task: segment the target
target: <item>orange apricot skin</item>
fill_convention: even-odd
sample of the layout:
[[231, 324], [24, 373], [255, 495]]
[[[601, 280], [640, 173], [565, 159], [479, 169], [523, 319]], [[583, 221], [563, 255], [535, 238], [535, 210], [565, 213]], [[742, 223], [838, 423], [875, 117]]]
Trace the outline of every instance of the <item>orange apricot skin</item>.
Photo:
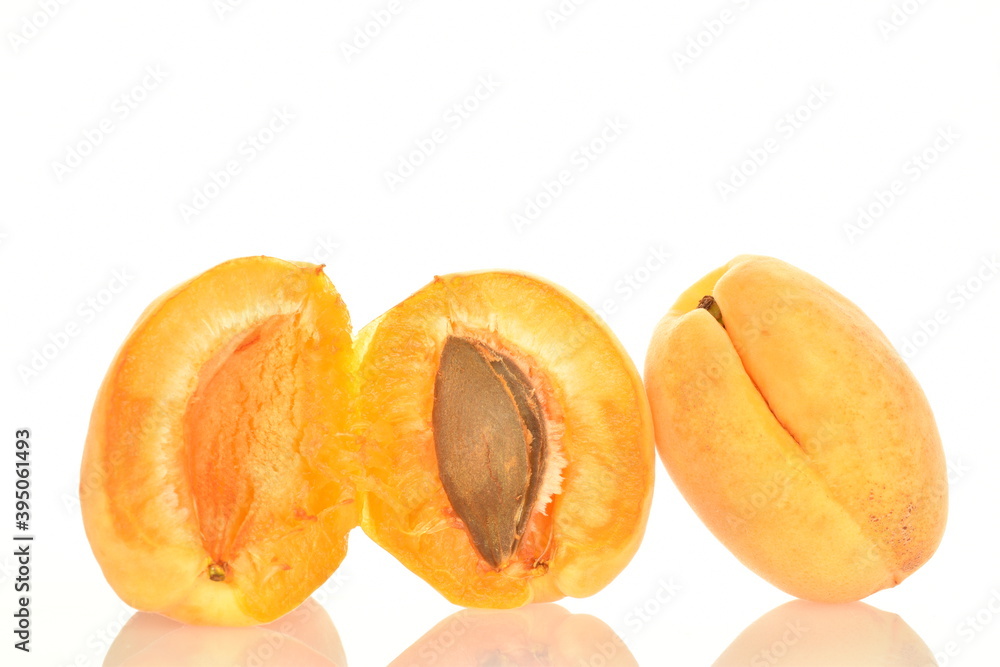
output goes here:
[[[239, 626], [267, 624], [295, 608], [333, 572], [346, 553], [346, 534], [356, 523], [349, 459], [344, 458], [348, 405], [354, 390], [350, 374], [353, 355], [347, 310], [320, 267], [264, 257], [229, 260], [166, 293], [145, 310], [116, 356], [97, 395], [83, 456], [80, 486], [81, 509], [88, 540], [109, 584], [128, 605], [191, 624]], [[227, 375], [230, 387], [251, 386], [262, 401], [259, 410], [267, 422], [243, 433], [256, 443], [241, 445], [257, 458], [241, 457], [239, 451], [211, 450], [211, 423], [198, 423], [197, 418], [220, 420], [243, 409], [236, 405], [203, 406], [193, 396], [211, 396], [212, 381]], [[294, 359], [295, 367], [240, 369], [237, 354], [256, 345], [271, 345], [281, 360]], [[215, 529], [198, 508], [225, 521], [235, 493], [248, 501], [239, 526], [214, 541], [206, 532]], [[209, 566], [220, 561], [225, 580], [211, 581]], [[234, 470], [229, 477], [212, 459], [217, 455]], [[301, 428], [293, 450], [287, 435], [291, 427]], [[261, 352], [254, 359], [268, 360], [270, 353]], [[250, 370], [271, 375], [254, 379]], [[190, 440], [197, 431], [198, 448]], [[229, 436], [217, 433], [219, 444]]]
[[[644, 533], [652, 495], [654, 464], [651, 417], [640, 377], [616, 337], [585, 304], [555, 285], [520, 272], [490, 271], [441, 276], [362, 329], [356, 342], [360, 385], [358, 403], [353, 415], [365, 476], [357, 485], [361, 527], [374, 540], [451, 601], [462, 606], [499, 609], [594, 594], [612, 581], [636, 553]], [[519, 574], [487, 568], [471, 543], [467, 530], [451, 509], [439, 476], [431, 422], [436, 371], [444, 341], [451, 334], [484, 336], [500, 345], [509, 344], [533, 361], [532, 372], [546, 376], [549, 393], [544, 400], [567, 463], [562, 473], [561, 492], [554, 497], [545, 518], [551, 528], [551, 541], [538, 537], [535, 545], [548, 550], [535, 568], [530, 561]]]
[[[768, 257], [742, 256], [700, 280], [683, 295], [656, 328], [646, 360], [645, 379], [654, 421], [658, 451], [675, 484], [707, 527], [743, 563], [786, 593], [817, 602], [853, 602], [902, 581], [930, 558], [943, 536], [947, 512], [947, 477], [941, 440], [927, 399], [911, 372], [883, 333], [856, 305], [814, 277], [786, 263]], [[711, 295], [721, 311], [722, 324], [698, 302]]]

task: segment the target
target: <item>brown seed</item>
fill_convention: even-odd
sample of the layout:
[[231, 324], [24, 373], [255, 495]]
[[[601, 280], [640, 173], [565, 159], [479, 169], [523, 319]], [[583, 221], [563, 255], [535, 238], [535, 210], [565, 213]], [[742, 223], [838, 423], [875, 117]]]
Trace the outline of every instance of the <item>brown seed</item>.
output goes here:
[[479, 342], [451, 335], [445, 343], [436, 377], [432, 418], [439, 473], [446, 493], [454, 511], [465, 524], [475, 547], [484, 560], [496, 569], [502, 568], [516, 551], [524, 532], [541, 484], [546, 458], [546, 436], [541, 406], [527, 377], [507, 356]]

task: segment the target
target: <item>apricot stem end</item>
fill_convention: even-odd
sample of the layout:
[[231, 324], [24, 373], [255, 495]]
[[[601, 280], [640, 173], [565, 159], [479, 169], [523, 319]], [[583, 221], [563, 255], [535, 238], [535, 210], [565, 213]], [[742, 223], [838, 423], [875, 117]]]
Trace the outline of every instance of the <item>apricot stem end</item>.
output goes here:
[[211, 581], [220, 582], [225, 581], [226, 577], [225, 567], [218, 563], [211, 563], [208, 567], [208, 574]]
[[708, 310], [711, 315], [718, 321], [721, 326], [725, 327], [720, 307], [714, 297], [709, 295], [702, 298], [698, 305], [699, 308]]

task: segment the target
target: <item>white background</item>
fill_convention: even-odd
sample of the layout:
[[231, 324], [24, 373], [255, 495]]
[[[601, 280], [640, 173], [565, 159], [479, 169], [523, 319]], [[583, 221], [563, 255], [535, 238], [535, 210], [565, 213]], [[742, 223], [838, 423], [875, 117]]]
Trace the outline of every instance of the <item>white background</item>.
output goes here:
[[[946, 665], [994, 665], [1000, 652], [1000, 618], [987, 607], [1000, 585], [998, 408], [1000, 280], [982, 266], [1000, 250], [996, 200], [1000, 146], [1000, 4], [989, 0], [907, 1], [894, 26], [892, 0], [807, 3], [789, 0], [662, 3], [590, 0], [553, 25], [554, 0], [481, 4], [448, 0], [406, 1], [364, 49], [348, 58], [344, 48], [386, 2], [244, 0], [222, 14], [212, 0], [142, 3], [123, 0], [64, 1], [48, 20], [31, 0], [4, 0], [0, 16], [0, 276], [2, 280], [2, 484], [13, 486], [13, 429], [27, 425], [34, 433], [33, 653], [28, 658], [11, 648], [11, 549], [1, 547], [0, 662], [36, 665], [100, 665], [109, 640], [129, 614], [105, 582], [85, 540], [75, 496], [80, 456], [95, 392], [117, 347], [145, 305], [168, 288], [226, 259], [253, 254], [325, 262], [358, 328], [441, 273], [508, 267], [535, 272], [568, 288], [603, 312], [640, 367], [653, 326], [681, 291], [708, 271], [745, 251], [781, 257], [822, 278], [862, 306], [906, 354], [935, 408], [953, 475], [948, 531], [936, 557], [896, 589], [872, 596], [867, 603], [900, 616]], [[647, 538], [630, 567], [603, 592], [562, 606], [597, 616], [620, 634], [640, 665], [709, 665], [744, 628], [789, 598], [744, 568], [702, 526], [659, 467]], [[324, 599], [352, 665], [385, 665], [456, 609], [356, 530], [346, 560]], [[520, 230], [512, 220], [563, 169], [573, 182]], [[445, 140], [394, 190], [385, 177], [438, 129]], [[242, 169], [196, 216], [181, 213], [231, 159]], [[72, 322], [80, 329], [35, 375], [23, 380], [19, 369]], [[241, 144], [268, 124], [277, 108], [295, 116], [251, 161]], [[898, 179], [901, 193], [858, 234], [847, 229]], [[592, 161], [577, 153], [610, 121], [624, 128]], [[104, 122], [114, 127], [93, 150], [79, 144]], [[482, 98], [459, 124], [452, 108], [478, 92]], [[752, 173], [734, 192], [719, 192], [736, 169]], [[13, 507], [0, 510], [0, 537], [8, 544]], [[120, 293], [103, 293], [118, 270], [129, 278]], [[938, 310], [946, 321], [929, 336], [919, 332]], [[681, 588], [666, 604], [657, 600], [662, 581]], [[60, 167], [74, 150], [89, 153], [68, 173]], [[698, 39], [705, 46], [683, 65], [677, 57]], [[939, 131], [953, 136], [945, 152], [933, 149]], [[912, 159], [927, 151], [934, 162], [917, 168]], [[497, 82], [496, 90], [476, 89], [481, 76]], [[970, 300], [957, 295], [966, 285], [979, 289]], [[87, 299], [109, 301], [90, 314]], [[636, 607], [653, 611], [637, 622]]]

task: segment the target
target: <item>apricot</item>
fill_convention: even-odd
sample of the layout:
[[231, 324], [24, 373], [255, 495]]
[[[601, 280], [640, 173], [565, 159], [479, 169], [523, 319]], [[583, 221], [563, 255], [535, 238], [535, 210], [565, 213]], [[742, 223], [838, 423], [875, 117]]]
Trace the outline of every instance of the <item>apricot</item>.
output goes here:
[[441, 276], [364, 328], [357, 339], [360, 388], [354, 418], [364, 476], [357, 484], [361, 527], [370, 537], [454, 603], [469, 607], [510, 608], [530, 603], [591, 595], [607, 585], [629, 561], [641, 542], [651, 499], [654, 460], [651, 419], [641, 380], [630, 359], [609, 329], [582, 302], [550, 283], [514, 272], [484, 272]]
[[850, 602], [899, 583], [929, 559], [942, 539], [947, 510], [947, 479], [942, 445], [930, 406], [917, 381], [882, 332], [857, 306], [817, 279], [777, 259], [744, 255], [705, 277], [684, 294], [655, 329], [646, 361], [645, 375], [659, 453], [674, 482], [703, 522], [743, 563], [782, 590], [799, 597], [822, 602]]
[[98, 393], [84, 451], [80, 490], [83, 519], [90, 544], [108, 582], [128, 605], [189, 623], [238, 626], [270, 622], [295, 608], [329, 577], [345, 556], [347, 532], [356, 525], [352, 468], [355, 448], [346, 434], [354, 386], [351, 330], [347, 310], [320, 266], [256, 257], [228, 261], [169, 291], [144, 312], [116, 356]]
[[638, 667], [638, 663], [625, 644], [603, 621], [585, 614], [570, 614], [566, 609], [554, 604], [539, 604], [519, 609], [498, 611], [475, 609], [464, 609], [442, 621], [392, 662], [388, 667], [412, 667], [416, 665], [432, 664], [441, 667], [464, 667], [483, 665], [535, 666], [544, 665], [575, 667], [579, 665], [601, 665], [607, 667]]

